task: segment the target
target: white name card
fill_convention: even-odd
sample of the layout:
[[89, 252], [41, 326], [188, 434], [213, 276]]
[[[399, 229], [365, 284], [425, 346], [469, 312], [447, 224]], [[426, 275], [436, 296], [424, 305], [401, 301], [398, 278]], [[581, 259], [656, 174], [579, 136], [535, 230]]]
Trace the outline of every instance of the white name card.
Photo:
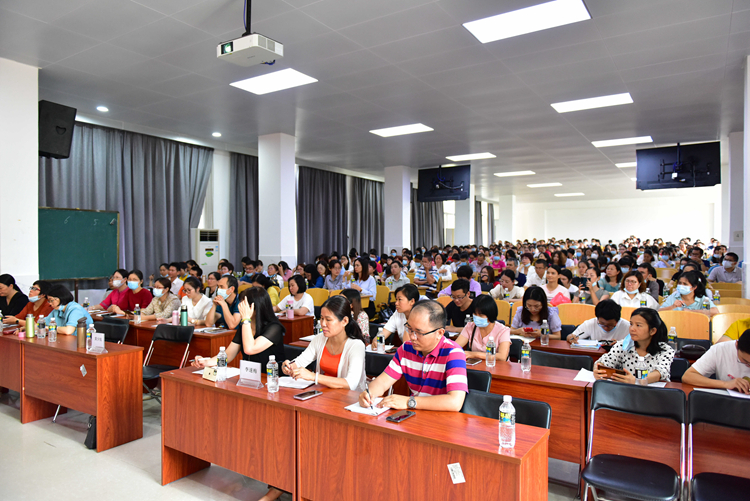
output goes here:
[[92, 345], [89, 351], [91, 353], [102, 354], [108, 352], [105, 348], [105, 337], [104, 333], [92, 333]]
[[246, 387], [259, 389], [263, 387], [261, 380], [261, 364], [256, 362], [246, 361], [240, 361], [240, 376], [237, 385]]

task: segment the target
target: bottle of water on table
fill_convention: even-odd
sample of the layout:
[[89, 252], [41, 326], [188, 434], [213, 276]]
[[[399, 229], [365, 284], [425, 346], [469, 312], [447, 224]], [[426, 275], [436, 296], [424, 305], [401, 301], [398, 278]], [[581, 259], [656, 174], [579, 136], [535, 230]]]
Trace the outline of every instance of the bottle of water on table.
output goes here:
[[134, 310], [134, 322], [138, 324], [141, 323], [141, 309], [139, 304], [136, 304]]
[[217, 357], [217, 382], [221, 382], [226, 381], [227, 365], [227, 355], [224, 347], [222, 346], [219, 353]]
[[489, 369], [496, 365], [496, 347], [495, 342], [493, 336], [490, 336], [487, 343], [486, 348], [486, 365]]
[[54, 317], [53, 316], [50, 320], [48, 340], [50, 342], [56, 342], [57, 338], [57, 328], [56, 321]]
[[530, 353], [531, 349], [530, 344], [525, 340], [522, 349], [521, 362], [521, 367], [523, 372], [531, 372], [531, 358]]
[[644, 357], [639, 357], [635, 367], [635, 372], [636, 384], [639, 385], [647, 386], [648, 384], [647, 378], [649, 373], [648, 365], [646, 363]]
[[540, 344], [543, 346], [548, 346], [549, 344], [549, 328], [546, 318], [542, 323], [541, 329]]
[[377, 338], [377, 353], [384, 354], [385, 352], [385, 337], [383, 333], [383, 329], [382, 327], [378, 329]]
[[515, 430], [516, 412], [514, 407], [512, 404], [512, 396], [506, 394], [503, 398], [503, 403], [499, 409], [499, 442], [501, 448], [513, 448], [515, 444]]
[[269, 393], [275, 393], [279, 391], [279, 383], [278, 368], [278, 364], [275, 359], [275, 355], [270, 355], [269, 360], [267, 364], [267, 388]]

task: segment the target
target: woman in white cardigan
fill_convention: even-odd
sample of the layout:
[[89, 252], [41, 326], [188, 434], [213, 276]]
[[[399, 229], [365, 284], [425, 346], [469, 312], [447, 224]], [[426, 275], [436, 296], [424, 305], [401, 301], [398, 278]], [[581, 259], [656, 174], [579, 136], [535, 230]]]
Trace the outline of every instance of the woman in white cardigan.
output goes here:
[[[365, 390], [365, 342], [357, 322], [353, 319], [351, 305], [344, 296], [333, 296], [321, 306], [321, 324], [323, 333], [315, 336], [305, 351], [293, 361], [285, 360], [282, 365], [282, 371], [296, 379], [311, 381], [330, 387], [361, 391]], [[315, 374], [304, 368], [315, 360], [316, 368]]]

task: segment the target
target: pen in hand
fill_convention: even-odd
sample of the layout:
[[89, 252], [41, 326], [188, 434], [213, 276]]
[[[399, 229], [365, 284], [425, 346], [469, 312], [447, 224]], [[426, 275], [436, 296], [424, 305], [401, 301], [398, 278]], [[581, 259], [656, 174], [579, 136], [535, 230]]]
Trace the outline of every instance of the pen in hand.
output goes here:
[[371, 401], [370, 409], [373, 410], [372, 399], [371, 395], [369, 391], [369, 384], [366, 384], [366, 391]]

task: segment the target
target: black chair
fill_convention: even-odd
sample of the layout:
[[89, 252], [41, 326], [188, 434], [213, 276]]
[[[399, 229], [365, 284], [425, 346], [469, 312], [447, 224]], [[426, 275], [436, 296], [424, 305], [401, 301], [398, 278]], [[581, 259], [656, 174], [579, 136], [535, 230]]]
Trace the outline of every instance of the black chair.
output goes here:
[[562, 340], [566, 340], [568, 335], [572, 334], [575, 330], [576, 330], [577, 326], [568, 324], [564, 324], [562, 325], [561, 326], [561, 338]]
[[681, 338], [677, 338], [676, 342], [677, 350], [682, 350], [683, 346], [691, 344], [700, 346], [704, 347], [708, 351], [711, 347], [711, 340], [697, 339]]
[[[680, 498], [682, 481], [685, 476], [685, 409], [686, 395], [681, 389], [652, 388], [608, 381], [599, 380], [594, 383], [591, 404], [591, 412], [586, 465], [581, 475], [585, 483], [583, 501], [587, 501], [590, 487], [592, 490], [594, 499], [598, 500], [596, 489], [601, 489], [610, 495], [648, 501], [672, 501]], [[601, 454], [591, 457], [594, 437], [595, 412], [602, 409], [651, 417], [672, 419], [681, 425], [680, 440], [680, 473], [675, 472], [670, 466], [658, 462], [619, 455]]]
[[578, 370], [582, 369], [593, 370], [593, 359], [587, 355], [570, 355], [553, 353], [539, 350], [532, 350], [530, 354], [532, 365]]
[[675, 357], [671, 365], [670, 376], [670, 380], [673, 382], [681, 382], [683, 374], [685, 373], [690, 366], [690, 364], [687, 359]]
[[[284, 345], [285, 357], [288, 360], [293, 360], [302, 354], [305, 348], [301, 347], [288, 345]], [[315, 372], [316, 368], [316, 361], [312, 361], [306, 368], [311, 372]]]
[[[161, 403], [159, 396], [150, 388], [146, 385], [146, 381], [157, 380], [162, 372], [183, 368], [187, 360], [190, 344], [194, 331], [194, 326], [176, 326], [168, 324], [161, 324], [156, 327], [145, 359], [143, 369], [143, 386], [149, 393], [154, 398]], [[185, 348], [179, 366], [172, 366], [159, 364], [149, 365], [156, 347], [160, 347], [164, 343], [172, 343], [185, 344]]]
[[523, 342], [521, 339], [517, 339], [513, 338], [511, 341], [511, 347], [510, 345], [508, 360], [515, 362], [519, 362], [521, 357], [522, 351]]
[[390, 363], [393, 358], [393, 355], [367, 352], [365, 356], [365, 372], [368, 377], [374, 378], [380, 375]]
[[130, 325], [130, 321], [128, 319], [116, 317], [108, 316], [103, 316], [99, 322], [107, 323], [111, 324], [120, 325], [125, 325], [129, 326]]
[[[512, 403], [516, 411], [516, 423], [549, 429], [551, 418], [551, 407], [545, 402], [524, 399], [513, 397]], [[499, 418], [499, 408], [502, 404], [504, 395], [500, 395], [471, 389], [465, 398], [464, 403], [460, 412], [467, 414], [495, 419]]]
[[470, 369], [467, 369], [467, 382], [469, 390], [477, 390], [489, 393], [491, 384], [491, 373], [487, 371], [483, 371]]
[[724, 474], [709, 472], [700, 473], [693, 478], [693, 424], [704, 423], [716, 426], [727, 427], [750, 432], [750, 422], [746, 419], [750, 412], [750, 401], [726, 395], [721, 395], [705, 392], [693, 391], [688, 401], [688, 414], [689, 418], [688, 437], [688, 481], [692, 491], [692, 500], [697, 501], [717, 500], [726, 501], [742, 501], [747, 500], [750, 492], [750, 479]]
[[129, 329], [129, 324], [115, 323], [95, 321], [94, 326], [97, 332], [104, 333], [106, 342], [121, 344], [123, 344]]

